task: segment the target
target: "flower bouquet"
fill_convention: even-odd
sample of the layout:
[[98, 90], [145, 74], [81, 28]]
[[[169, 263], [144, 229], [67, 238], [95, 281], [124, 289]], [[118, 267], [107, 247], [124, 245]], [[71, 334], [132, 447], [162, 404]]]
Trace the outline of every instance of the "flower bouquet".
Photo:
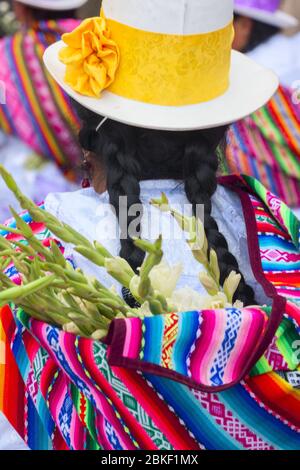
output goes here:
[[[0, 227], [4, 237], [0, 237], [1, 260], [0, 291], [1, 318], [9, 346], [9, 352], [18, 370], [11, 381], [19, 384], [15, 392], [16, 396], [7, 413], [13, 414], [19, 424], [20, 409], [24, 409], [25, 428], [19, 431], [31, 448], [45, 448], [49, 444], [56, 449], [149, 449], [162, 448], [195, 449], [200, 447], [178, 420], [173, 404], [168, 407], [168, 396], [177, 396], [176, 386], [182, 386], [181, 393], [187, 393], [192, 401], [192, 389], [208, 392], [218, 392], [236, 384], [246, 375], [257, 361], [256, 350], [264, 333], [269, 311], [258, 307], [246, 308], [238, 301], [234, 302], [234, 296], [241, 277], [233, 271], [221, 287], [219, 268], [215, 251], [209, 250], [203, 224], [194, 217], [187, 218], [172, 209], [165, 195], [151, 203], [171, 215], [188, 235], [187, 241], [195, 258], [203, 267], [199, 275], [199, 281], [206, 289], [208, 295], [202, 296], [189, 288], [175, 289], [181, 273], [181, 266], [171, 267], [164, 261], [161, 236], [154, 243], [139, 239], [133, 242], [146, 253], [145, 260], [136, 274], [125, 260], [114, 256], [96, 241], [92, 243], [74, 229], [36, 205], [22, 193], [11, 176], [0, 165], [0, 173], [26, 213], [20, 216], [12, 210], [15, 224]], [[115, 291], [104, 286], [99, 279], [89, 277], [64, 256], [62, 242], [72, 244], [76, 251], [100, 268], [104, 269], [125, 288], [129, 290], [138, 304], [132, 309]], [[15, 367], [6, 365], [6, 373], [11, 374]]]
[[[232, 302], [242, 275], [232, 272], [221, 288], [220, 283], [220, 272], [216, 252], [212, 249], [208, 252], [208, 244], [202, 222], [194, 217], [188, 218], [173, 210], [164, 194], [160, 200], [154, 200], [150, 202], [162, 211], [170, 213], [189, 236], [187, 242], [196, 260], [204, 267], [199, 274], [199, 280], [207, 291], [207, 295], [203, 296], [188, 287], [176, 291], [181, 272], [181, 266], [169, 266], [163, 257], [161, 236], [153, 243], [145, 240], [135, 239], [134, 244], [146, 253], [146, 258], [136, 274], [125, 259], [112, 256], [105, 247], [96, 241], [92, 243], [71, 227], [36, 205], [22, 193], [11, 176], [4, 168], [0, 166], [0, 173], [9, 188], [13, 192], [23, 209], [27, 211], [35, 222], [43, 223], [58, 240], [74, 245], [74, 250], [97, 266], [103, 269], [129, 291], [141, 307], [131, 309], [123, 299], [112, 289], [105, 288], [98, 279], [89, 277], [65, 258], [57, 241], [53, 239], [47, 248], [38, 240], [29, 225], [11, 208], [17, 228], [2, 226], [0, 228], [15, 235], [26, 242], [18, 242], [13, 239], [0, 238], [1, 257], [0, 292], [0, 305], [14, 302], [35, 319], [62, 327], [64, 331], [99, 340], [106, 337], [111, 321], [117, 318], [141, 317], [193, 310], [232, 307], [243, 307], [240, 301]], [[21, 285], [17, 286], [5, 273], [6, 269], [13, 264], [19, 273]]]

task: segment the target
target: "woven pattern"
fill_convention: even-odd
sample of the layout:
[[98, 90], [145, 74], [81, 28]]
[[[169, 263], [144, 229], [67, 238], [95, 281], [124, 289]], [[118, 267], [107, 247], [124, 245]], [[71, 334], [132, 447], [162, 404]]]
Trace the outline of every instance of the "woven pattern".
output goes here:
[[[122, 366], [126, 360], [126, 366], [134, 366], [144, 364], [150, 364], [181, 374], [197, 383], [209, 386], [219, 386], [234, 382], [245, 368], [252, 352], [259, 340], [264, 330], [267, 319], [267, 313], [262, 309], [257, 308], [249, 309], [241, 309], [230, 308], [222, 310], [207, 310], [145, 318], [144, 320], [136, 319], [118, 320], [114, 322], [111, 346], [108, 357], [110, 364]], [[170, 328], [174, 333], [170, 342]]]
[[275, 196], [267, 190], [264, 187], [260, 182], [250, 177], [244, 176], [244, 179], [260, 198], [265, 203], [263, 204], [252, 195], [251, 200], [255, 214], [259, 239], [260, 251], [263, 270], [267, 279], [273, 284], [278, 293], [299, 305], [300, 299], [300, 222], [291, 210]]

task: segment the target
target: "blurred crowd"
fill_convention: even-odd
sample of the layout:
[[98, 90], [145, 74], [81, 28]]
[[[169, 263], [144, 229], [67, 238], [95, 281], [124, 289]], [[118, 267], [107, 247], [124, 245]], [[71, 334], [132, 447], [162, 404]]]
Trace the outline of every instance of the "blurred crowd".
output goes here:
[[[65, 191], [75, 189], [80, 183], [81, 151], [77, 142], [79, 123], [69, 100], [49, 76], [42, 62], [43, 53], [46, 47], [60, 38], [63, 33], [72, 30], [81, 18], [99, 14], [99, 2], [83, 0], [75, 3], [74, 8], [67, 10], [48, 9], [43, 6], [43, 1], [27, 0], [0, 1], [0, 77], [1, 97], [4, 102], [0, 107], [0, 160], [13, 174], [26, 193], [39, 203], [51, 191]], [[228, 134], [226, 160], [222, 166], [222, 171], [244, 173], [253, 175], [296, 210], [300, 207], [300, 30], [297, 20], [300, 16], [300, 0], [284, 0], [279, 6], [280, 0], [270, 0], [270, 5], [274, 3], [278, 6], [271, 22], [269, 15], [255, 16], [247, 5], [261, 4], [260, 0], [235, 0], [236, 6], [234, 48], [247, 54], [258, 62], [274, 70], [280, 78], [281, 87], [269, 104], [248, 118], [233, 125]], [[8, 206], [13, 202], [0, 184], [1, 197], [0, 216], [2, 220], [9, 216]]]

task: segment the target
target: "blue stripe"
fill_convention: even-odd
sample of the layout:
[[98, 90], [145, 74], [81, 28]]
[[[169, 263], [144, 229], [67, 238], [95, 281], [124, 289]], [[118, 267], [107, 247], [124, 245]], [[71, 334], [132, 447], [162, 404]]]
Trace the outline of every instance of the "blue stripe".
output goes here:
[[163, 317], [159, 316], [154, 317], [144, 318], [144, 323], [146, 330], [144, 336], [145, 340], [144, 355], [143, 361], [155, 364], [160, 365], [161, 359], [161, 355], [163, 340], [164, 324]]
[[192, 347], [196, 340], [197, 331], [199, 327], [200, 313], [196, 311], [192, 312], [183, 313], [179, 315], [178, 334], [176, 342], [174, 347], [173, 354], [173, 365], [176, 371], [186, 376], [188, 375], [187, 361], [188, 355]]
[[193, 434], [198, 442], [202, 444], [207, 450], [243, 450], [242, 445], [237, 442], [218, 425], [208, 411], [204, 409], [187, 387], [170, 380], [147, 374], [145, 374], [145, 378], [150, 382], [156, 390], [173, 409], [179, 418], [183, 420], [187, 427]]
[[270, 443], [274, 447], [279, 450], [300, 450], [300, 434], [292, 430], [281, 421], [270, 414], [257, 403], [241, 385], [239, 385], [232, 389], [221, 393], [218, 396], [220, 400], [233, 414], [236, 417], [256, 434], [262, 437], [263, 440]]
[[52, 450], [52, 444], [47, 432], [43, 424], [30, 397], [28, 400], [28, 421], [29, 425], [28, 432], [28, 447], [32, 450]]

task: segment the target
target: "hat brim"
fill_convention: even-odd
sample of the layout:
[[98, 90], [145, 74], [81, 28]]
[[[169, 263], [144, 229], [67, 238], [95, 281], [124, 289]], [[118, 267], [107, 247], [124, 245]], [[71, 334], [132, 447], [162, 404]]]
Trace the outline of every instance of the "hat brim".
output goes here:
[[38, 2], [35, 0], [18, 0], [20, 3], [40, 9], [63, 11], [75, 9], [79, 8], [84, 5], [87, 1], [88, 0], [65, 0], [57, 2], [53, 2], [53, 0], [39, 0]]
[[297, 18], [283, 11], [279, 10], [273, 13], [260, 10], [260, 9], [248, 7], [235, 7], [234, 9], [235, 13], [240, 15], [245, 16], [264, 23], [283, 29], [297, 27], [299, 23]]
[[65, 83], [64, 79], [66, 66], [59, 59], [59, 51], [66, 45], [61, 41], [52, 45], [45, 51], [44, 58], [45, 65], [52, 76], [67, 94], [84, 107], [98, 114], [120, 122], [139, 127], [164, 130], [178, 131], [204, 129], [221, 126], [237, 121], [247, 116], [267, 103], [277, 90], [279, 83], [277, 76], [270, 70], [262, 67], [241, 53], [232, 50], [230, 85], [228, 91], [221, 96], [211, 101], [187, 106], [165, 106], [153, 105], [127, 99], [119, 96], [108, 91], [104, 91], [100, 99], [83, 96], [75, 91]]

